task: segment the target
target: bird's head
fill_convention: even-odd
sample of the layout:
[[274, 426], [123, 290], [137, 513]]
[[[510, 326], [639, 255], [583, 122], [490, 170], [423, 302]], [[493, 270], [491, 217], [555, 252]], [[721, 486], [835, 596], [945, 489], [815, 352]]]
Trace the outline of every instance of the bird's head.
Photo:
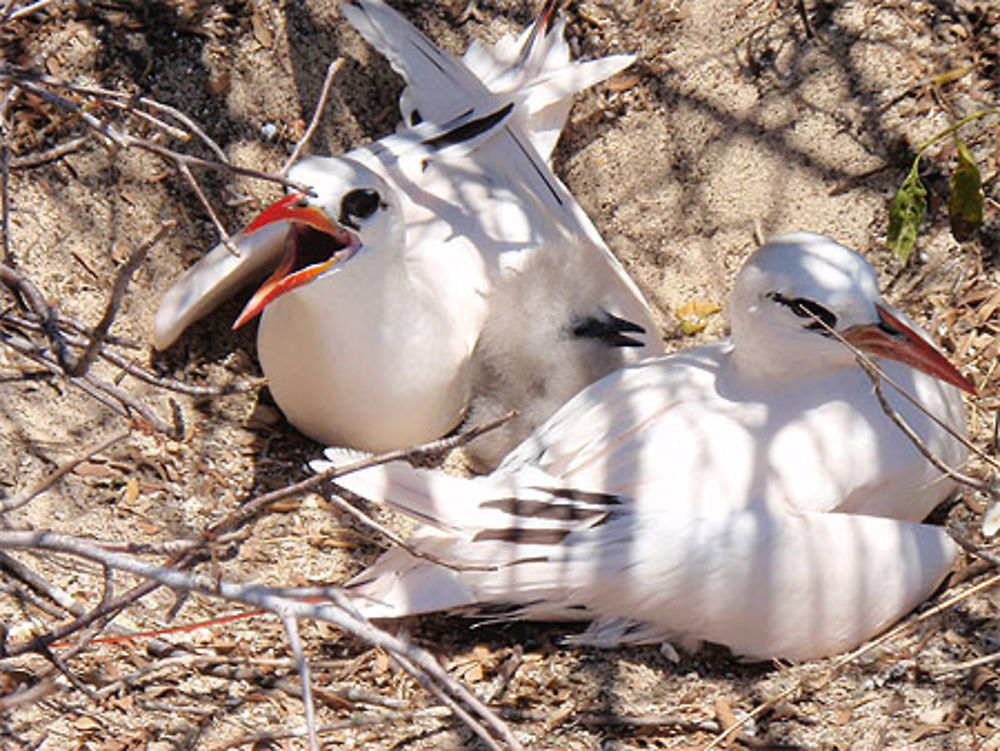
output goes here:
[[862, 256], [824, 236], [805, 232], [779, 236], [757, 250], [738, 275], [731, 300], [731, 322], [734, 345], [748, 368], [757, 364], [771, 372], [784, 365], [795, 370], [830, 370], [853, 364], [855, 356], [840, 338], [864, 353], [901, 362], [973, 394], [976, 389], [904, 315], [881, 300], [875, 271]]
[[341, 157], [324, 158], [312, 157], [298, 163], [289, 175], [293, 181], [312, 186], [311, 193], [291, 192], [261, 213], [244, 231], [246, 235], [278, 222], [287, 222], [290, 226], [285, 241], [285, 252], [278, 267], [253, 295], [233, 325], [235, 330], [254, 318], [279, 297], [316, 280], [338, 272], [358, 253], [385, 252], [402, 244], [403, 239], [399, 205], [393, 191], [383, 179], [356, 161]]

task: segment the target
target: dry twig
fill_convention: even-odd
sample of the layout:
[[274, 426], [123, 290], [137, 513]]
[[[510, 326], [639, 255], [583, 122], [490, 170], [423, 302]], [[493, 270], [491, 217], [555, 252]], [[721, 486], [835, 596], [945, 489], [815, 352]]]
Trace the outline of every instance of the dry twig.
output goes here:
[[312, 137], [318, 125], [326, 106], [332, 87], [333, 79], [339, 71], [344, 62], [342, 57], [337, 57], [328, 67], [325, 79], [311, 120], [306, 130], [279, 173], [282, 177], [286, 177], [290, 169], [300, 157], [302, 152]]
[[[474, 730], [491, 749], [500, 749], [499, 740], [513, 749], [520, 749], [521, 745], [504, 722], [467, 689], [450, 676], [429, 653], [374, 626], [360, 615], [338, 591], [330, 589], [316, 590], [326, 597], [326, 602], [311, 603], [295, 600], [260, 585], [241, 585], [154, 564], [121, 554], [103, 550], [88, 540], [54, 533], [23, 530], [0, 531], [0, 550], [18, 549], [45, 550], [72, 555], [141, 577], [179, 592], [194, 592], [209, 598], [241, 603], [273, 613], [284, 621], [306, 619], [327, 622], [387, 652], [408, 672], [445, 703]], [[32, 651], [48, 650], [47, 646]]]
[[121, 266], [116, 275], [104, 313], [97, 325], [90, 334], [90, 342], [75, 362], [66, 367], [66, 372], [73, 377], [83, 376], [99, 354], [109, 330], [114, 321], [124, 297], [130, 278], [145, 258], [149, 250], [160, 241], [166, 232], [176, 226], [176, 221], [168, 220], [163, 222], [157, 231], [138, 246]]

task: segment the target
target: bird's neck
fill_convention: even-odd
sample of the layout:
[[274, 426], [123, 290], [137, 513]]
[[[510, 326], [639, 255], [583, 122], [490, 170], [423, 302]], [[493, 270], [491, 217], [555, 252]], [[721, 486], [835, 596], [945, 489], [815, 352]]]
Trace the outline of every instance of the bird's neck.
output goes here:
[[829, 349], [809, 347], [809, 343], [793, 339], [759, 336], [744, 331], [732, 346], [730, 376], [747, 386], [754, 385], [768, 389], [809, 378], [825, 377], [848, 368], [856, 367], [849, 356], [843, 360], [831, 359]]

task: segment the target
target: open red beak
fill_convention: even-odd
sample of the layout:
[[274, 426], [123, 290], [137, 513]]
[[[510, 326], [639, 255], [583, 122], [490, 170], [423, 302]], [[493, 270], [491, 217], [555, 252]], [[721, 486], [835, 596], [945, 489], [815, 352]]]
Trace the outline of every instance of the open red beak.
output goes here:
[[351, 257], [360, 246], [360, 241], [354, 234], [336, 225], [323, 210], [310, 204], [304, 193], [291, 193], [273, 204], [252, 221], [243, 234], [250, 234], [268, 225], [281, 221], [288, 221], [291, 225], [286, 241], [286, 251], [279, 266], [268, 280], [264, 282], [251, 298], [232, 326], [234, 330], [244, 325], [262, 312], [266, 306], [282, 295], [309, 282], [338, 263]]
[[854, 326], [845, 332], [844, 337], [848, 342], [864, 352], [894, 360], [909, 365], [971, 394], [977, 394], [974, 385], [951, 364], [943, 354], [895, 316], [886, 306], [875, 304], [880, 321], [878, 324], [865, 324]]
[[292, 192], [276, 202], [266, 209], [251, 222], [244, 231], [244, 234], [250, 234], [265, 226], [281, 221], [293, 221], [302, 223], [324, 232], [335, 232], [337, 228], [322, 210], [310, 204], [306, 194], [299, 192]]

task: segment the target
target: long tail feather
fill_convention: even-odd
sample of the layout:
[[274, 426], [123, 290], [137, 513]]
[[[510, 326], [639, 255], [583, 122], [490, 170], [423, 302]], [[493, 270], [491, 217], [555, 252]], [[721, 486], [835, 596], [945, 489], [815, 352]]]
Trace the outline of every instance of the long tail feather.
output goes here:
[[493, 477], [465, 479], [401, 465], [391, 465], [344, 478], [346, 487], [385, 502], [424, 523], [407, 543], [424, 558], [394, 548], [352, 582], [352, 592], [372, 617], [396, 617], [442, 609], [490, 611], [499, 606], [511, 606], [507, 617], [541, 619], [593, 619], [593, 625], [577, 640], [609, 646], [616, 643], [673, 639], [714, 641], [746, 656], [810, 659], [850, 649], [896, 621], [933, 591], [950, 569], [958, 550], [942, 528], [885, 518], [836, 513], [806, 512], [761, 503], [723, 513], [676, 513], [665, 498], [661, 507], [640, 506], [632, 501], [543, 484], [544, 475], [526, 481]]

